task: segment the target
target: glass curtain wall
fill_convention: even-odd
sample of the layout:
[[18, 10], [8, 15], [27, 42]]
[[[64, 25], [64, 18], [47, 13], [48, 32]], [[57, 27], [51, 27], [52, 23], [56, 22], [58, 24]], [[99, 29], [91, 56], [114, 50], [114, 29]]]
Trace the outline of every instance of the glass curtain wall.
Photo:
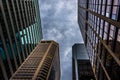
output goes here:
[[10, 77], [17, 69], [30, 53], [35, 47], [42, 38], [42, 31], [41, 27], [40, 14], [39, 9], [38, 0], [0, 0], [0, 79], [4, 79], [6, 80], [10, 78]]
[[120, 0], [78, 0], [78, 22], [81, 30], [82, 36], [83, 34], [84, 41], [88, 51], [90, 60], [97, 80], [120, 80], [120, 49], [119, 51], [120, 45]]

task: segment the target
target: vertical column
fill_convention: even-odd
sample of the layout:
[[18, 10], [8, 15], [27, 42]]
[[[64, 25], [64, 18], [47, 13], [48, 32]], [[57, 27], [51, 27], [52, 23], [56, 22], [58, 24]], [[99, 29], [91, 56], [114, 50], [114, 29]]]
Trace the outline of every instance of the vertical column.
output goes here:
[[36, 23], [35, 22], [34, 30], [37, 31], [34, 33], [35, 37], [35, 45], [37, 45], [37, 38], [40, 36], [36, 35], [39, 33], [35, 33], [38, 32], [37, 30], [39, 29], [37, 29], [38, 25], [38, 18], [39, 18], [37, 14], [37, 6], [38, 6], [36, 2], [38, 0], [33, 0], [34, 5], [33, 6], [33, 10], [35, 15], [35, 19]]
[[37, 38], [40, 36], [37, 36], [37, 32], [36, 34], [37, 30], [36, 27], [38, 27], [37, 24], [37, 18], [38, 18], [36, 14], [37, 13], [36, 9], [36, 5], [37, 6], [35, 2], [37, 0], [32, 0], [33, 4], [32, 5], [32, 10], [33, 8], [32, 13], [34, 14], [33, 18], [35, 19], [35, 23], [33, 27], [34, 31], [34, 44], [36, 47]]
[[[3, 46], [5, 53], [5, 55], [7, 59], [8, 64], [8, 68], [10, 71], [11, 76], [13, 74], [13, 70], [12, 66], [8, 52], [7, 48], [3, 34], [1, 26], [1, 23], [0, 26], [0, 35]], [[0, 62], [1, 66], [0, 64], [5, 80], [7, 77], [6, 73], [6, 69], [4, 69], [4, 66], [2, 60], [0, 60]], [[0, 57], [1, 59], [1, 54]], [[1, 3], [1, 2], [0, 1], [0, 3]], [[8, 72], [9, 72], [9, 71], [8, 70]]]
[[[10, 25], [9, 27], [13, 29], [11, 29], [13, 32], [13, 37], [15, 41], [15, 45], [17, 46], [15, 46], [17, 50], [17, 53], [19, 60], [20, 65], [22, 63], [21, 58], [20, 52], [18, 46], [17, 39], [16, 39], [14, 26], [12, 15], [14, 14], [11, 15], [10, 6], [8, 0], [6, 0], [6, 2], [8, 10], [8, 14], [10, 18], [11, 27]], [[15, 61], [17, 61], [16, 59]], [[10, 4], [11, 4], [11, 3], [10, 2]], [[12, 43], [12, 45], [13, 45], [13, 44]], [[14, 48], [13, 47], [13, 49], [14, 49]], [[16, 68], [17, 68], [17, 67], [16, 66]]]
[[[19, 29], [19, 26], [21, 24], [18, 24], [18, 19], [17, 14], [16, 16], [17, 11], [18, 10], [14, 9], [18, 7], [14, 5], [17, 5], [17, 2], [12, 0], [10, 1], [13, 3], [11, 3], [13, 7], [13, 13], [15, 14], [13, 14], [15, 17], [15, 21], [16, 25], [15, 25], [17, 29], [17, 33], [16, 34], [18, 33], [18, 40], [20, 40], [20, 47], [22, 52], [23, 60], [21, 61], [25, 60], [25, 56], [24, 51], [22, 44], [21, 38], [20, 35], [20, 31], [21, 25]], [[19, 44], [19, 43], [18, 42], [18, 44]]]
[[[88, 18], [88, 11], [86, 10], [86, 15], [85, 20], [86, 18], [85, 25], [85, 30], [87, 33], [88, 29], [88, 22], [87, 24]], [[86, 8], [87, 10], [89, 6], [89, 0], [86, 0], [85, 4], [86, 2]], [[85, 34], [85, 46], [87, 43], [87, 34]]]
[[35, 24], [33, 23], [32, 22], [32, 18], [30, 8], [30, 1], [28, 0], [26, 1], [24, 1], [26, 6], [27, 17], [28, 19], [27, 18], [28, 22], [27, 33], [29, 34], [28, 37], [28, 42], [29, 40], [28, 44], [30, 47], [30, 53], [32, 50], [32, 44], [31, 46], [32, 40], [31, 38], [32, 36], [30, 32], [31, 27]]
[[1, 75], [2, 74], [5, 80], [9, 79], [8, 78], [5, 67], [3, 61], [1, 57], [1, 54], [0, 56], [0, 66], [2, 71]]
[[[3, 17], [4, 21], [7, 34], [9, 42], [10, 42], [10, 46], [12, 50], [14, 61], [16, 64], [15, 64], [17, 68], [17, 64], [15, 55], [13, 47], [12, 42], [10, 35], [9, 29], [8, 28], [8, 24], [6, 18], [4, 9], [2, 0], [0, 0], [0, 5]], [[8, 63], [10, 69], [10, 73], [13, 74], [13, 70], [10, 59], [8, 52], [6, 43], [4, 42], [7, 40], [5, 40], [3, 35], [1, 23], [0, 25], [0, 31], [1, 29], [0, 33], [1, 31], [0, 35], [2, 40], [3, 46], [5, 50], [6, 55]]]
[[[26, 18], [26, 22], [23, 24], [25, 24], [24, 27], [25, 35], [27, 42], [26, 41], [28, 49], [28, 52], [27, 57], [29, 55], [30, 51], [29, 39], [28, 35], [29, 37], [28, 30], [29, 28], [28, 27], [30, 26], [29, 17], [29, 13], [27, 11], [27, 0], [22, 0], [22, 4], [25, 18]], [[24, 18], [24, 17], [23, 16], [23, 18]]]
[[[20, 33], [22, 37], [21, 40], [22, 38], [22, 42], [24, 46], [25, 55], [24, 53], [25, 57], [27, 57], [28, 52], [26, 40], [24, 35], [24, 31], [23, 27], [25, 22], [25, 18], [23, 14], [24, 14], [22, 5], [21, 0], [16, 0], [16, 5], [18, 13], [19, 14], [15, 14], [18, 15], [18, 19], [19, 23], [18, 25], [20, 25], [19, 28], [20, 26], [21, 33]], [[24, 17], [24, 18], [23, 19], [23, 17]]]

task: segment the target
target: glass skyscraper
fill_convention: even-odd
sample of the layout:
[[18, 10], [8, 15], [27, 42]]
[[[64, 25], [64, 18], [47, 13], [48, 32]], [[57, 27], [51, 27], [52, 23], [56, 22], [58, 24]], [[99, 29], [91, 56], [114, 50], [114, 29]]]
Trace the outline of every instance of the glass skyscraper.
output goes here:
[[120, 80], [120, 0], [78, 0], [78, 21], [79, 25], [84, 41], [86, 47], [89, 54], [90, 61], [92, 65], [93, 70], [95, 75], [96, 80]]
[[85, 45], [82, 43], [77, 43], [73, 45], [72, 48], [72, 80], [95, 80], [93, 72], [92, 67], [90, 63], [90, 62], [87, 52]]
[[42, 31], [41, 26], [40, 13], [39, 9], [38, 0], [0, 0], [0, 80], [5, 79], [3, 80], [8, 80], [12, 75], [18, 68], [27, 57], [34, 48], [35, 48], [39, 41], [41, 41], [42, 37]]
[[25, 79], [30, 80], [60, 80], [60, 64], [59, 49], [59, 44], [53, 41], [49, 41], [51, 40], [47, 41], [41, 41], [35, 48], [23, 63], [18, 69], [12, 76], [10, 79], [11, 80], [27, 80]]

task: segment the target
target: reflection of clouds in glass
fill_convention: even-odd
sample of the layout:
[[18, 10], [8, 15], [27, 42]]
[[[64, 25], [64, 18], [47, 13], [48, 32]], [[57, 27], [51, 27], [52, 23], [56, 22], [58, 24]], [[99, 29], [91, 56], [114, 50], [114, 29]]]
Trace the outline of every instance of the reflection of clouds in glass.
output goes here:
[[[38, 43], [38, 41], [32, 38], [31, 34], [34, 36], [36, 33], [37, 27], [35, 26], [36, 24], [36, 23], [32, 25], [23, 30], [23, 33], [21, 30], [20, 33], [22, 44], [24, 44], [24, 38], [26, 43], [26, 44], [30, 44], [30, 43], [34, 44]], [[29, 31], [28, 29], [29, 27]], [[34, 29], [36, 30], [33, 30]], [[27, 33], [26, 34], [26, 32], [27, 32]], [[30, 39], [31, 39], [31, 40], [30, 41]]]
[[117, 41], [120, 41], [120, 30], [119, 28], [118, 33]]

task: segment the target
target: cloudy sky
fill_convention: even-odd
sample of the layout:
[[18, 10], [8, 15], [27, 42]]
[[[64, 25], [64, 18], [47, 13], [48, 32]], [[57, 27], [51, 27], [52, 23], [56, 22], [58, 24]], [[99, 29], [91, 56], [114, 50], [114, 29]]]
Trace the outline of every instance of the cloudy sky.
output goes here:
[[42, 24], [43, 34], [43, 38], [46, 40], [53, 40], [59, 43], [60, 53], [61, 70], [61, 80], [72, 80], [72, 58], [71, 60], [72, 54], [72, 45], [76, 43], [80, 43], [83, 42], [80, 31], [78, 26], [77, 19], [77, 0], [39, 0], [40, 7], [40, 11]]

